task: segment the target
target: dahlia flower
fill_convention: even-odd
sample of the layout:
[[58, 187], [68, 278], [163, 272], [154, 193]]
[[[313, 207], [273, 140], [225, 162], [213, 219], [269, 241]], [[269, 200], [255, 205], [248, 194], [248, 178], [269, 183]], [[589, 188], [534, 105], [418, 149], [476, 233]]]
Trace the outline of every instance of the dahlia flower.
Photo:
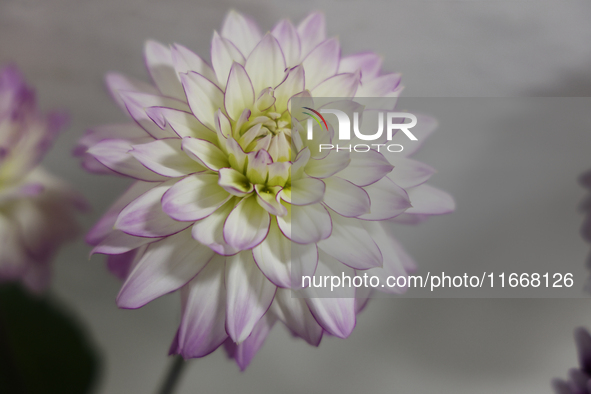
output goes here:
[[51, 113], [44, 116], [37, 108], [34, 91], [25, 82], [19, 71], [12, 65], [0, 70], [0, 282], [20, 280], [31, 291], [40, 292], [48, 286], [50, 279], [50, 261], [62, 243], [73, 238], [80, 231], [75, 221], [75, 212], [85, 208], [85, 201], [63, 181], [44, 171], [39, 164], [60, 130], [64, 128], [67, 118], [63, 113]]
[[571, 369], [569, 379], [568, 381], [557, 379], [553, 380], [553, 384], [556, 394], [591, 394], [591, 336], [587, 330], [583, 328], [578, 328], [575, 332], [575, 339], [577, 346], [580, 369]]
[[108, 254], [108, 266], [125, 281], [116, 300], [120, 308], [138, 308], [165, 294], [180, 290], [183, 316], [169, 352], [189, 358], [206, 356], [222, 344], [243, 370], [247, 366], [276, 322], [282, 322], [293, 334], [316, 346], [324, 333], [343, 338], [350, 335], [371, 288], [344, 288], [336, 298], [318, 296], [317, 290], [292, 284], [292, 270], [301, 275], [317, 275], [340, 271], [352, 276], [365, 273], [378, 276], [405, 275], [415, 265], [382, 225], [383, 221], [417, 222], [427, 216], [452, 212], [455, 203], [446, 193], [424, 184], [435, 170], [408, 157], [435, 127], [435, 122], [423, 117], [415, 132], [420, 141], [390, 158], [374, 150], [359, 156], [344, 152], [318, 152], [303, 135], [301, 123], [292, 121], [290, 108], [293, 97], [397, 97], [401, 90], [399, 74], [382, 74], [380, 56], [370, 52], [341, 57], [338, 39], [326, 37], [324, 15], [312, 13], [296, 27], [288, 20], [281, 21], [269, 32], [262, 34], [256, 23], [232, 10], [211, 42], [211, 64], [178, 43], [168, 47], [150, 40], [145, 44], [145, 59], [152, 85], [116, 74], [108, 74], [105, 81], [114, 99], [134, 122], [94, 127], [81, 139], [77, 152], [90, 172], [117, 174], [134, 179], [133, 185], [118, 199], [86, 237], [96, 253]]

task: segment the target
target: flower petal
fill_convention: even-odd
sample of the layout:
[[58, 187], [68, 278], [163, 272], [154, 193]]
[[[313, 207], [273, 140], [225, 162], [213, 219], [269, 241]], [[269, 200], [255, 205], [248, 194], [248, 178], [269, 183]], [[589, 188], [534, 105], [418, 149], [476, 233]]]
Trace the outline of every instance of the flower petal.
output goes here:
[[221, 168], [218, 173], [219, 177], [218, 184], [225, 190], [229, 193], [236, 196], [243, 197], [253, 192], [254, 188], [245, 175], [237, 171], [232, 168]]
[[326, 39], [326, 21], [323, 13], [318, 12], [309, 14], [298, 26], [297, 29], [300, 39], [301, 45], [301, 51], [302, 57], [306, 55], [321, 42]]
[[383, 260], [381, 252], [367, 231], [363, 226], [362, 222], [356, 219], [345, 218], [337, 214], [331, 213], [332, 227], [332, 232], [330, 237], [318, 242], [318, 247], [323, 251], [335, 258], [344, 264], [355, 269], [367, 269], [375, 267], [381, 267]]
[[428, 180], [436, 171], [431, 166], [415, 160], [407, 158], [397, 157], [393, 155], [388, 155], [388, 160], [394, 167], [393, 171], [387, 176], [398, 185], [406, 189], [422, 184]]
[[275, 87], [281, 83], [285, 76], [285, 60], [280, 45], [271, 33], [267, 33], [254, 49], [247, 59], [245, 65], [245, 69], [252, 82], [252, 86], [257, 94], [265, 88], [270, 87]]
[[150, 244], [142, 257], [130, 272], [117, 297], [117, 305], [121, 308], [128, 308], [133, 309], [138, 308], [163, 295], [177, 290], [191, 280], [210, 260], [214, 256], [214, 252], [206, 246], [199, 243], [191, 237], [191, 230], [189, 229]]
[[189, 223], [180, 222], [174, 220], [162, 210], [161, 200], [165, 192], [169, 190], [178, 180], [172, 178], [172, 180], [158, 184], [150, 190], [134, 200], [124, 208], [118, 216], [117, 220], [114, 227], [128, 234], [142, 237], [155, 238], [174, 234], [188, 227]]
[[131, 202], [154, 187], [154, 183], [137, 181], [130, 186], [109, 208], [97, 223], [91, 229], [86, 236], [86, 242], [92, 245], [96, 246], [112, 232], [117, 218], [122, 209]]
[[282, 113], [288, 109], [288, 102], [291, 97], [298, 93], [302, 92], [305, 88], [305, 74], [303, 65], [298, 65], [288, 71], [286, 78], [282, 81], [280, 85], [275, 88], [274, 92], [276, 100], [275, 104], [277, 113]]
[[[87, 152], [91, 155], [106, 167], [122, 175], [128, 176], [136, 179], [151, 182], [162, 181], [168, 178], [155, 173], [144, 166], [128, 152], [132, 149], [132, 143], [126, 140], [112, 139], [101, 141], [90, 148]], [[150, 136], [143, 141], [147, 142], [154, 141]]]
[[355, 153], [350, 156], [351, 161], [348, 166], [339, 173], [339, 177], [349, 181], [358, 186], [367, 186], [376, 182], [392, 171], [394, 167], [382, 154], [371, 149], [370, 151], [361, 153]]
[[281, 322], [282, 322], [296, 335], [301, 337], [313, 346], [318, 346], [322, 338], [323, 330], [321, 326], [316, 321], [310, 311], [304, 299], [292, 297], [291, 290], [278, 288], [271, 309]]
[[305, 167], [305, 172], [310, 176], [316, 178], [326, 178], [332, 176], [348, 167], [351, 160], [349, 152], [343, 151], [338, 152], [335, 150], [331, 150], [327, 156], [321, 159], [312, 159], [308, 161]]
[[222, 25], [221, 36], [226, 38], [232, 42], [246, 57], [261, 39], [261, 33], [256, 23], [249, 18], [234, 10], [228, 12]]
[[326, 186], [326, 190], [324, 194], [323, 201], [327, 206], [342, 216], [349, 217], [355, 217], [370, 212], [370, 200], [366, 191], [350, 182], [339, 177], [334, 176], [323, 180]]
[[364, 188], [370, 198], [371, 204], [369, 213], [359, 216], [359, 219], [368, 220], [384, 220], [393, 218], [404, 212], [412, 206], [406, 191], [391, 181], [388, 177], [384, 177], [379, 181]]
[[[302, 63], [306, 72], [306, 86], [308, 89], [312, 89], [328, 78], [336, 74], [338, 68], [340, 57], [340, 46], [336, 37], [325, 41], [313, 49], [306, 57]], [[304, 41], [301, 42], [304, 48]]]
[[296, 205], [307, 205], [317, 203], [322, 201], [325, 191], [325, 185], [323, 181], [319, 179], [306, 177], [295, 180], [292, 181], [291, 194], [291, 204]]
[[184, 101], [185, 99], [185, 94], [180, 82], [180, 79], [174, 65], [170, 49], [159, 43], [149, 39], [145, 44], [144, 53], [146, 65], [151, 76], [159, 90], [163, 95], [172, 97]]
[[362, 79], [365, 82], [374, 79], [379, 73], [383, 60], [381, 56], [373, 52], [364, 52], [362, 53], [355, 54], [341, 58], [338, 71], [340, 73], [352, 73], [357, 71], [361, 71]]
[[216, 32], [214, 32], [214, 36], [211, 45], [211, 57], [214, 70], [217, 78], [218, 84], [222, 89], [225, 89], [231, 67], [234, 62], [244, 64], [244, 57], [232, 42], [222, 37]]
[[206, 140], [215, 143], [217, 139], [216, 133], [211, 130], [204, 125], [191, 113], [190, 113], [169, 108], [151, 107], [146, 110], [148, 116], [158, 124], [163, 130], [168, 124], [179, 138], [188, 137], [192, 137]]
[[247, 109], [252, 107], [254, 103], [254, 97], [253, 85], [244, 67], [238, 63], [234, 62], [232, 65], [229, 75], [224, 99], [224, 103], [228, 116], [234, 120], [238, 120], [244, 109]]
[[[355, 287], [340, 286], [335, 288], [333, 292], [329, 293], [331, 288], [322, 288], [308, 287], [302, 291], [306, 296], [305, 300], [312, 314], [318, 323], [329, 333], [340, 338], [346, 338], [351, 334], [356, 324], [355, 301]], [[321, 252], [316, 275], [321, 277], [328, 276], [347, 276], [352, 278], [354, 275], [354, 270], [341, 264], [335, 259]]]
[[121, 91], [131, 91], [142, 92], [155, 95], [159, 94], [158, 90], [148, 83], [130, 78], [118, 73], [111, 72], [106, 75], [105, 79], [105, 83], [111, 95], [120, 108], [127, 112], [126, 106], [119, 93]]
[[290, 272], [292, 245], [291, 241], [284, 236], [279, 229], [275, 220], [271, 220], [269, 232], [264, 241], [252, 250], [253, 256], [257, 265], [269, 280], [277, 286], [289, 288], [291, 281], [291, 274]]
[[194, 239], [206, 245], [219, 254], [223, 256], [237, 254], [239, 250], [230, 246], [225, 242], [223, 234], [223, 228], [225, 221], [230, 213], [236, 205], [236, 201], [232, 198], [210, 215], [203, 219], [195, 223], [192, 229], [192, 235]]
[[182, 317], [178, 332], [178, 352], [186, 359], [205, 356], [219, 347], [227, 337], [225, 329], [225, 318], [226, 290], [224, 286], [225, 258], [216, 254], [211, 260], [190, 282], [181, 289], [182, 309]]
[[258, 203], [255, 196], [250, 196], [241, 200], [232, 211], [226, 220], [223, 231], [225, 241], [231, 246], [240, 250], [244, 250], [251, 249], [263, 241], [268, 234], [270, 222], [270, 215]]
[[355, 97], [384, 97], [395, 92], [400, 90], [401, 73], [392, 73], [379, 76], [369, 81], [364, 80], [356, 92]]
[[177, 182], [170, 188], [166, 192], [162, 197], [162, 210], [169, 216], [174, 219], [186, 222], [191, 222], [202, 219], [211, 214], [232, 197], [222, 188], [218, 184], [218, 174], [198, 173], [189, 176]]
[[316, 97], [354, 97], [360, 82], [360, 73], [347, 73], [345, 74], [338, 74], [323, 81], [310, 92]]
[[420, 214], [437, 215], [450, 213], [455, 210], [455, 203], [452, 197], [447, 193], [443, 191], [426, 184], [423, 184], [416, 187], [408, 189], [408, 194], [412, 207], [407, 210], [406, 213], [413, 214]]
[[96, 245], [91, 252], [91, 255], [96, 253], [112, 255], [122, 254], [138, 248], [146, 244], [157, 241], [159, 238], [146, 238], [129, 235], [119, 230], [110, 231], [110, 234]]
[[267, 311], [273, 300], [277, 287], [266, 278], [256, 265], [250, 251], [245, 251], [226, 259], [225, 281], [227, 293], [226, 316], [226, 330], [233, 341], [239, 344], [246, 340], [258, 322]]
[[412, 156], [422, 145], [429, 136], [437, 129], [438, 125], [437, 120], [429, 116], [418, 114], [414, 114], [417, 118], [417, 125], [411, 129], [417, 140], [412, 142], [404, 133], [400, 132], [395, 133], [390, 143], [393, 144], [400, 144], [404, 146], [404, 150], [398, 154], [407, 157]]
[[242, 371], [246, 369], [256, 354], [264, 343], [271, 329], [276, 321], [276, 317], [268, 313], [266, 313], [255, 326], [250, 335], [244, 342], [238, 345], [233, 344], [232, 356]]
[[291, 21], [284, 19], [279, 22], [272, 30], [271, 32], [278, 42], [284, 55], [287, 68], [295, 65], [299, 62], [301, 54], [301, 46], [299, 36]]
[[293, 241], [300, 244], [306, 244], [315, 243], [330, 236], [332, 229], [332, 225], [330, 216], [326, 210], [320, 203], [302, 206], [288, 205], [288, 214], [282, 217], [276, 217], [279, 227], [284, 235]]
[[227, 156], [215, 145], [208, 141], [185, 136], [182, 141], [182, 150], [190, 157], [204, 166], [212, 170], [216, 171], [222, 168], [230, 166]]
[[194, 52], [183, 46], [178, 44], [174, 44], [171, 49], [172, 60], [177, 74], [183, 73], [194, 72], [201, 74], [206, 78], [212, 81], [216, 79], [215, 73], [211, 67], [196, 54]]
[[185, 91], [190, 108], [192, 112], [200, 122], [210, 129], [215, 131], [215, 124], [214, 119], [216, 111], [220, 108], [224, 108], [224, 95], [220, 88], [211, 81], [200, 74], [194, 72], [190, 72], [185, 74], [180, 74], [183, 87]]
[[170, 177], [177, 177], [207, 170], [202, 166], [187, 156], [181, 149], [181, 140], [177, 138], [170, 138], [168, 139], [162, 139], [144, 144], [139, 144], [133, 145], [130, 154], [146, 167], [152, 171], [163, 176]]

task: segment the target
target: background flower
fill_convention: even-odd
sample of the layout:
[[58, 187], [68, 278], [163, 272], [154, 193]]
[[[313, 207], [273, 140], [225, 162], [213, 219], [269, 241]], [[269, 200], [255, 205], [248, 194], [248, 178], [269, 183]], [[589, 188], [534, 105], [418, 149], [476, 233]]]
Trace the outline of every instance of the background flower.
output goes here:
[[38, 110], [33, 90], [26, 85], [20, 72], [13, 65], [0, 69], [0, 281], [21, 280], [31, 291], [40, 292], [48, 286], [50, 278], [50, 262], [60, 245], [78, 235], [79, 229], [75, 221], [75, 213], [86, 208], [84, 199], [64, 182], [43, 170], [39, 164], [55, 138], [68, 121], [65, 114], [56, 112], [44, 115]]
[[579, 368], [570, 370], [568, 381], [557, 379], [553, 380], [553, 384], [556, 394], [587, 394], [591, 393], [591, 337], [588, 331], [583, 328], [578, 328], [575, 332], [575, 339], [577, 346], [579, 361]]
[[[145, 60], [155, 86], [110, 73], [105, 80], [115, 100], [131, 117], [135, 123], [101, 126], [88, 131], [76, 150], [86, 169], [98, 173], [115, 173], [137, 180], [91, 231], [86, 239], [95, 247], [93, 252], [109, 254], [108, 267], [125, 280], [117, 300], [119, 307], [136, 309], [163, 295], [181, 289], [183, 317], [170, 351], [188, 358], [205, 356], [223, 343], [242, 369], [246, 367], [277, 320], [285, 324], [293, 334], [317, 346], [324, 332], [343, 338], [349, 336], [369, 294], [355, 294], [354, 288], [344, 290], [337, 298], [319, 298], [309, 289], [301, 290], [307, 299], [291, 297], [291, 269], [297, 264], [304, 275], [340, 272], [353, 276], [360, 270], [376, 276], [405, 275], [415, 264], [379, 223], [400, 217], [402, 222], [418, 222], [427, 216], [452, 212], [454, 201], [445, 193], [424, 184], [435, 170], [407, 157], [417, 149], [417, 145], [401, 156], [387, 158], [376, 151], [356, 156], [345, 152], [318, 152], [292, 128], [289, 106], [291, 97], [396, 97], [401, 91], [399, 74], [382, 74], [380, 56], [367, 52], [341, 58], [338, 39], [326, 38], [323, 14], [311, 14], [296, 27], [285, 19], [264, 36], [254, 22], [233, 10], [225, 19], [220, 34], [214, 33], [211, 48], [212, 66], [178, 43], [168, 48], [151, 40], [146, 43]], [[435, 121], [424, 118], [417, 132], [421, 142], [435, 129]]]

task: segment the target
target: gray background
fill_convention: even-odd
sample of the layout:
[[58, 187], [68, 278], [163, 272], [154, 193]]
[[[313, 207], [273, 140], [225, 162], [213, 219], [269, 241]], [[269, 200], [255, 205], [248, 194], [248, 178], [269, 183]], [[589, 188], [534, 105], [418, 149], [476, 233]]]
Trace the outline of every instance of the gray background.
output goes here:
[[[227, 8], [234, 7], [253, 16], [266, 29], [283, 16], [297, 21], [314, 8], [326, 11], [329, 33], [340, 36], [344, 54], [367, 49], [383, 53], [387, 70], [402, 72], [406, 96], [471, 97], [589, 96], [591, 92], [591, 4], [587, 1], [319, 1], [243, 2], [175, 0], [163, 1], [106, 0], [96, 1], [0, 0], [0, 64], [16, 62], [36, 87], [43, 108], [69, 108], [74, 120], [45, 161], [48, 168], [73, 182], [88, 198], [96, 210], [83, 221], [87, 229], [125, 187], [125, 181], [85, 174], [68, 153], [86, 127], [125, 119], [103, 90], [101, 77], [110, 69], [146, 79], [141, 52], [145, 38], [181, 43], [207, 57], [212, 30], [219, 27]], [[488, 300], [484, 299], [375, 299], [361, 317], [350, 339], [325, 338], [318, 350], [292, 338], [281, 328], [277, 327], [244, 375], [219, 352], [190, 363], [179, 393], [300, 393], [550, 393], [549, 381], [576, 364], [572, 331], [578, 325], [591, 326], [591, 305], [587, 299]], [[510, 266], [548, 267], [579, 266], [580, 273], [589, 248], [577, 234], [583, 217], [575, 209], [585, 193], [576, 182], [578, 175], [591, 166], [589, 113], [579, 112], [580, 120], [571, 120], [568, 127], [541, 127], [553, 114], [540, 110], [516, 111], [506, 105], [484, 125], [459, 123], [448, 117], [417, 157], [440, 170], [432, 182], [455, 195], [459, 208], [455, 214], [434, 219], [418, 227], [399, 230], [402, 241], [423, 268], [472, 265], [480, 270]], [[120, 283], [106, 272], [100, 256], [88, 261], [88, 247], [81, 241], [64, 248], [57, 260], [53, 290], [84, 321], [101, 351], [105, 366], [97, 393], [151, 393], [168, 361], [165, 356], [179, 317], [178, 295], [167, 296], [137, 311], [117, 310], [114, 300]]]

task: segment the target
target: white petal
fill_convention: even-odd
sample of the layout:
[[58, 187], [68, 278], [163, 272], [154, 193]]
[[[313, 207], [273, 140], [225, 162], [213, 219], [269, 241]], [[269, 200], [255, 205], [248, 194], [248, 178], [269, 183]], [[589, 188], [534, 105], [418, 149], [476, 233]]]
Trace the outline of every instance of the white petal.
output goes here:
[[155, 41], [148, 40], [145, 45], [144, 52], [145, 59], [148, 70], [157, 87], [163, 95], [172, 97], [184, 101], [185, 99], [185, 94], [182, 88], [178, 74], [174, 66], [170, 49]]
[[387, 176], [398, 185], [406, 189], [412, 187], [417, 186], [425, 182], [435, 173], [435, 169], [428, 165], [412, 159], [399, 157], [392, 155], [387, 155], [388, 160], [394, 167], [393, 171]]
[[360, 82], [360, 73], [348, 73], [346, 74], [338, 74], [325, 80], [315, 87], [311, 92], [315, 97], [354, 97]]
[[412, 134], [418, 139], [416, 141], [412, 141], [402, 132], [396, 132], [393, 137], [390, 143], [393, 144], [400, 144], [405, 148], [399, 154], [405, 157], [408, 157], [414, 154], [422, 145], [429, 136], [437, 129], [438, 125], [437, 120], [429, 116], [414, 113], [417, 118], [417, 125], [411, 129]]
[[280, 85], [276, 87], [274, 92], [276, 100], [275, 104], [277, 112], [282, 113], [287, 109], [289, 99], [296, 94], [302, 92], [305, 88], [305, 75], [303, 65], [299, 65], [287, 71], [289, 72], [285, 79]]
[[171, 49], [172, 58], [177, 74], [183, 73], [194, 72], [201, 74], [206, 78], [212, 81], [216, 79], [215, 73], [211, 67], [196, 54], [192, 51], [183, 46], [178, 44], [174, 44]]
[[251, 196], [242, 199], [232, 211], [225, 222], [223, 231], [225, 241], [230, 245], [240, 250], [244, 250], [251, 249], [263, 241], [269, 231], [270, 219], [270, 214], [257, 203], [256, 196]]
[[349, 181], [358, 186], [367, 186], [376, 182], [382, 178], [393, 170], [393, 165], [388, 162], [384, 155], [373, 150], [367, 152], [351, 154], [349, 165], [339, 173], [339, 177]]
[[[98, 160], [102, 164], [112, 170], [120, 174], [140, 180], [152, 182], [166, 180], [167, 178], [148, 169], [129, 153], [132, 148], [132, 143], [126, 140], [110, 139], [112, 140], [104, 140], [96, 144], [89, 149], [88, 153]], [[155, 141], [150, 137], [143, 140], [146, 142]]]
[[208, 141], [185, 136], [182, 141], [182, 149], [187, 156], [202, 164], [209, 169], [216, 171], [222, 168], [230, 166], [227, 156], [214, 144]]
[[217, 139], [216, 133], [211, 130], [204, 125], [191, 113], [167, 108], [153, 107], [146, 110], [150, 118], [158, 122], [163, 129], [168, 125], [169, 125], [179, 138], [188, 137], [192, 137], [206, 140], [215, 143]]
[[322, 41], [326, 39], [326, 24], [324, 14], [317, 12], [309, 15], [298, 25], [297, 30], [301, 43], [301, 52], [304, 57], [307, 54]]
[[407, 210], [406, 213], [413, 214], [422, 214], [437, 215], [450, 213], [455, 210], [455, 203], [452, 197], [448, 193], [425, 184], [423, 184], [408, 190], [408, 194], [412, 207]]
[[232, 168], [221, 168], [218, 173], [219, 177], [218, 184], [225, 190], [229, 193], [236, 196], [243, 197], [253, 192], [254, 188], [245, 175], [237, 171]]
[[370, 200], [366, 191], [350, 182], [338, 177], [334, 176], [323, 180], [326, 185], [326, 190], [324, 194], [323, 201], [327, 206], [339, 214], [346, 217], [355, 217], [370, 212]]
[[304, 299], [292, 297], [290, 289], [278, 289], [272, 307], [273, 312], [277, 315], [278, 319], [284, 323], [294, 334], [299, 336], [305, 340], [310, 344], [317, 347], [322, 339], [323, 329], [316, 321], [310, 311]]
[[350, 73], [358, 71], [361, 71], [363, 81], [365, 82], [374, 79], [379, 73], [383, 60], [381, 56], [372, 52], [364, 52], [341, 58], [338, 71], [340, 73]]
[[233, 341], [239, 344], [245, 340], [251, 333], [254, 327], [268, 309], [272, 302], [277, 288], [264, 276], [255, 263], [251, 251], [245, 251], [227, 258], [225, 280], [227, 292], [226, 317], [226, 329]]
[[367, 231], [363, 226], [362, 221], [355, 219], [345, 218], [337, 214], [331, 213], [332, 225], [332, 232], [330, 237], [317, 243], [319, 248], [344, 264], [356, 269], [367, 269], [375, 267], [381, 267], [383, 261], [381, 252]]
[[223, 234], [223, 226], [228, 216], [235, 206], [236, 202], [235, 199], [230, 199], [223, 205], [210, 215], [203, 219], [196, 222], [192, 229], [193, 238], [209, 247], [217, 253], [221, 255], [232, 255], [238, 253], [239, 250], [230, 246], [225, 242]]
[[229, 74], [233, 63], [237, 62], [244, 65], [244, 57], [234, 44], [223, 37], [219, 36], [217, 32], [214, 32], [214, 36], [211, 45], [211, 57], [214, 70], [217, 78], [218, 84], [222, 89], [225, 89]]
[[112, 230], [110, 234], [96, 245], [91, 252], [91, 255], [97, 253], [113, 255], [118, 254], [123, 254], [146, 244], [157, 241], [160, 238], [148, 238], [131, 236], [119, 230]]
[[[306, 296], [306, 302], [317, 322], [329, 333], [340, 338], [346, 338], [351, 334], [356, 324], [355, 298], [355, 288], [346, 286], [336, 287], [332, 293], [329, 288], [322, 288], [308, 287], [302, 291]], [[342, 277], [344, 276], [353, 278], [354, 274], [354, 270], [340, 263], [335, 259], [321, 252], [316, 277], [331, 276]]]
[[216, 255], [199, 273], [196, 277], [181, 289], [182, 305], [182, 317], [178, 332], [178, 344], [179, 352], [185, 359], [205, 356], [220, 346], [227, 337], [225, 329], [225, 318], [226, 290], [224, 286], [225, 258]]
[[239, 13], [234, 10], [228, 11], [228, 13], [223, 23], [221, 31], [221, 36], [228, 39], [246, 56], [252, 51], [255, 46], [261, 39], [261, 33], [256, 23], [250, 19]]
[[181, 221], [193, 221], [201, 219], [209, 215], [232, 197], [222, 188], [217, 184], [218, 178], [217, 174], [199, 173], [187, 177], [180, 181], [176, 182], [162, 197], [162, 210], [172, 218]]
[[252, 82], [255, 92], [257, 93], [268, 87], [275, 87], [281, 83], [285, 76], [285, 60], [279, 44], [275, 38], [268, 32], [252, 52], [246, 61], [245, 68]]
[[215, 253], [206, 246], [199, 243], [192, 238], [190, 229], [181, 232], [149, 245], [143, 256], [133, 268], [122, 287], [117, 299], [118, 306], [122, 308], [138, 308], [163, 295], [176, 290], [191, 280], [209, 261]]
[[111, 72], [106, 75], [105, 82], [111, 95], [118, 105], [125, 111], [127, 111], [126, 107], [119, 93], [121, 91], [133, 91], [142, 92], [155, 95], [159, 94], [158, 90], [151, 85], [142, 81], [136, 80], [132, 78], [126, 77], [121, 74]]
[[291, 194], [291, 204], [296, 205], [307, 205], [316, 203], [322, 201], [325, 191], [325, 186], [324, 182], [318, 179], [305, 177], [307, 178], [302, 178], [292, 181]]
[[229, 74], [228, 81], [224, 98], [224, 102], [227, 114], [234, 120], [238, 120], [244, 109], [248, 109], [252, 107], [254, 103], [254, 95], [253, 86], [246, 71], [243, 66], [238, 63], [233, 63], [232, 67]]
[[124, 208], [118, 216], [117, 220], [114, 227], [128, 234], [142, 237], [155, 238], [174, 234], [188, 227], [189, 223], [180, 222], [174, 220], [162, 210], [161, 200], [164, 193], [170, 189], [177, 181], [175, 178], [171, 180], [157, 185], [150, 190], [134, 200]]
[[187, 156], [181, 149], [181, 139], [175, 138], [158, 140], [144, 144], [135, 144], [130, 152], [139, 162], [152, 171], [158, 174], [168, 177], [177, 177], [207, 170], [202, 166]]
[[332, 229], [332, 225], [329, 214], [321, 204], [315, 204], [303, 206], [288, 205], [288, 215], [281, 217], [277, 217], [277, 221], [280, 228], [284, 235], [293, 241], [300, 244], [306, 244], [315, 243], [330, 236]]
[[185, 74], [181, 74], [181, 79], [188, 101], [191, 110], [199, 121], [211, 130], [215, 130], [215, 126], [214, 117], [217, 110], [224, 107], [223, 103], [224, 97], [223, 92], [213, 82], [201, 75], [194, 72]]
[[340, 47], [338, 39], [334, 38], [325, 41], [313, 49], [312, 53], [308, 54], [302, 63], [306, 72], [306, 86], [308, 89], [312, 89], [320, 83], [330, 77], [337, 73], [340, 57]]
[[405, 190], [397, 185], [388, 178], [384, 177], [379, 181], [364, 188], [369, 195], [371, 204], [369, 213], [359, 216], [360, 219], [367, 220], [383, 220], [390, 219], [399, 215], [411, 207], [408, 194]]
[[308, 161], [305, 167], [305, 171], [309, 176], [317, 178], [326, 178], [336, 174], [348, 167], [351, 160], [350, 157], [349, 152], [345, 151], [341, 151], [331, 150], [327, 156], [321, 159], [312, 159]]
[[299, 62], [301, 55], [301, 48], [299, 36], [291, 21], [284, 19], [277, 24], [272, 30], [272, 33], [279, 43], [284, 54], [287, 67], [295, 66]]

